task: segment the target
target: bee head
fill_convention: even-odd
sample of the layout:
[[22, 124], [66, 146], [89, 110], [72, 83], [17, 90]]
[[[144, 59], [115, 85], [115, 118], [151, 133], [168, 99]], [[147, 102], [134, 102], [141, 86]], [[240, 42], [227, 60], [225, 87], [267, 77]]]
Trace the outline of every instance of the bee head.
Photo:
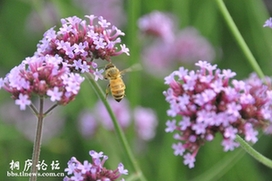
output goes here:
[[111, 62], [109, 63], [105, 66], [105, 71], [111, 68], [116, 68], [116, 66], [112, 63]]
[[119, 70], [114, 64], [110, 62], [110, 63], [105, 66], [105, 78], [109, 78], [118, 77], [119, 74], [120, 76], [120, 72]]

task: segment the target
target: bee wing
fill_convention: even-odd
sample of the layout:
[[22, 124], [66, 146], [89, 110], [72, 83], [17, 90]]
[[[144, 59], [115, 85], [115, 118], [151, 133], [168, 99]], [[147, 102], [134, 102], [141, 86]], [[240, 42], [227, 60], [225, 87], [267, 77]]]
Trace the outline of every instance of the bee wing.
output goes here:
[[127, 72], [135, 71], [139, 71], [142, 70], [142, 67], [140, 63], [136, 63], [138, 64], [135, 64], [126, 69], [125, 69], [120, 72], [122, 75], [126, 73]]

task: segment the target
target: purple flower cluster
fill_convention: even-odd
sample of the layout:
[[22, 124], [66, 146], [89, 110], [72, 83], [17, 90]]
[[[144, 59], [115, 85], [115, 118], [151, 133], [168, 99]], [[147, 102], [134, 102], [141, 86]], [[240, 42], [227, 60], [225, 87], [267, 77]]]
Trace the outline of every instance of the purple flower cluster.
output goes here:
[[173, 17], [169, 14], [163, 13], [159, 11], [153, 11], [152, 13], [142, 16], [138, 21], [138, 25], [141, 31], [147, 34], [152, 35], [156, 37], [158, 37], [164, 40], [165, 41], [172, 41], [174, 38], [174, 34], [175, 24], [173, 20]]
[[12, 94], [12, 98], [15, 99], [15, 104], [19, 105], [21, 110], [25, 110], [26, 106], [31, 105], [31, 97], [34, 95], [50, 97], [51, 102], [57, 101], [58, 104], [65, 105], [72, 101], [79, 92], [80, 86], [84, 79], [79, 73], [88, 72], [94, 74], [95, 80], [99, 79], [103, 79], [102, 72], [104, 71], [96, 69], [97, 65], [93, 60], [96, 59], [104, 59], [111, 62], [111, 56], [116, 56], [125, 53], [129, 55], [129, 51], [124, 44], [119, 46], [122, 48], [120, 50], [115, 46], [121, 42], [120, 36], [125, 35], [117, 27], [113, 26], [102, 17], [97, 17], [90, 14], [87, 21], [74, 16], [61, 20], [62, 25], [57, 32], [52, 28], [47, 31], [42, 39], [37, 46], [37, 50], [32, 57], [29, 57], [23, 60], [21, 64], [13, 68], [10, 72], [4, 79], [0, 78], [0, 88], [3, 88]]
[[[66, 171], [68, 175], [72, 175], [70, 178], [66, 176], [63, 181], [82, 181], [86, 180], [91, 181], [114, 181], [118, 179], [121, 175], [126, 175], [128, 174], [128, 170], [124, 168], [123, 164], [119, 162], [118, 168], [114, 170], [109, 170], [103, 166], [105, 162], [108, 158], [106, 155], [103, 155], [103, 152], [98, 152], [91, 150], [89, 153], [92, 158], [92, 162], [91, 163], [86, 160], [82, 163], [78, 161], [75, 157], [72, 157], [68, 162], [68, 168], [65, 169], [65, 173]], [[124, 181], [123, 177], [120, 181]]]
[[215, 58], [215, 52], [208, 40], [203, 37], [196, 29], [192, 27], [188, 27], [180, 30], [175, 26], [177, 23], [175, 18], [169, 14], [157, 11], [154, 11], [149, 14], [145, 15], [138, 20], [138, 24], [140, 31], [148, 35], [153, 35], [154, 38], [152, 42], [148, 41], [146, 45], [148, 46], [143, 49], [143, 62], [147, 70], [152, 74], [158, 76], [158, 70], [160, 71], [160, 75], [164, 76], [171, 70], [175, 67], [181, 64], [186, 64], [187, 66], [191, 66], [195, 63], [201, 58], [202, 58], [210, 62]]
[[[254, 143], [259, 139], [257, 137], [258, 133], [257, 128], [264, 128], [272, 122], [272, 113], [271, 109], [272, 103], [272, 92], [270, 89], [271, 81], [267, 80], [269, 86], [266, 85], [253, 73], [248, 80], [240, 81], [233, 79], [230, 81], [236, 74], [230, 70], [219, 70], [216, 65], [212, 65], [205, 61], [200, 61], [195, 65], [201, 68], [196, 71], [190, 71], [182, 67], [175, 71], [165, 78], [165, 83], [171, 87], [163, 93], [166, 98], [166, 101], [170, 104], [170, 108], [167, 112], [168, 116], [173, 117], [173, 119], [166, 122], [167, 127], [165, 132], [176, 132], [173, 138], [179, 141], [172, 145], [175, 155], [179, 155], [184, 157], [184, 164], [189, 166], [190, 168], [194, 167], [195, 158], [199, 149], [206, 141], [210, 141], [214, 139], [216, 133], [220, 133], [223, 138], [221, 143], [225, 151], [232, 150], [240, 145], [235, 140], [236, 134], [242, 135], [246, 141]], [[181, 120], [177, 120], [179, 116], [182, 116]]]
[[62, 25], [57, 32], [52, 28], [45, 33], [43, 38], [38, 45], [38, 49], [35, 55], [38, 56], [50, 55], [53, 56], [57, 55], [63, 58], [64, 62], [70, 65], [70, 69], [74, 71], [87, 72], [93, 73], [95, 71], [91, 68], [96, 68], [97, 64], [92, 61], [95, 59], [99, 59], [110, 61], [112, 56], [116, 56], [125, 53], [129, 56], [129, 50], [124, 43], [120, 45], [120, 50], [115, 46], [121, 42], [120, 36], [124, 36], [124, 33], [101, 16], [97, 17], [93, 15], [86, 15], [87, 21], [79, 18], [75, 16], [64, 19], [61, 20]]
[[[41, 96], [48, 96], [52, 102], [56, 101], [62, 105], [68, 104], [77, 95], [80, 88], [80, 85], [84, 79], [77, 73], [70, 72], [68, 64], [65, 63], [61, 57], [57, 56], [51, 56], [47, 55], [45, 56], [37, 56], [29, 57], [23, 60], [21, 64], [13, 68], [7, 76], [3, 79], [1, 79], [1, 85], [6, 91], [11, 93], [16, 105], [19, 105], [21, 110], [25, 110], [26, 106], [31, 105], [31, 97], [33, 94]], [[62, 66], [58, 66], [61, 62]]]

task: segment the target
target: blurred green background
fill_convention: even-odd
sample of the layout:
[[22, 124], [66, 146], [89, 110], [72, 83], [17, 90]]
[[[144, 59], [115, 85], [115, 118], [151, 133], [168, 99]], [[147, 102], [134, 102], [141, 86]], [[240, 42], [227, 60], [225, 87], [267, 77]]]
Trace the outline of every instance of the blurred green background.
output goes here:
[[[127, 86], [126, 98], [132, 107], [140, 106], [152, 108], [157, 113], [158, 123], [155, 137], [149, 141], [138, 141], [132, 125], [126, 129], [125, 133], [140, 165], [147, 179], [151, 181], [204, 180], [245, 181], [269, 181], [272, 177], [272, 171], [259, 163], [239, 148], [232, 152], [225, 153], [220, 143], [221, 139], [220, 135], [212, 142], [206, 144], [200, 150], [196, 158], [195, 168], [190, 169], [183, 165], [183, 158], [174, 156], [171, 146], [174, 141], [172, 134], [165, 133], [165, 123], [168, 118], [165, 111], [170, 107], [164, 99], [162, 92], [167, 89], [163, 79], [160, 75], [149, 75], [143, 66], [143, 71], [139, 72], [128, 73], [124, 79]], [[118, 27], [127, 34], [121, 39], [131, 49], [129, 58], [123, 55], [113, 60], [122, 69], [141, 61], [141, 54], [143, 43], [137, 38], [138, 34], [137, 23], [138, 18], [155, 10], [171, 13], [177, 17], [179, 29], [191, 26], [195, 27], [214, 47], [216, 54], [215, 62], [221, 68], [229, 68], [238, 73], [236, 79], [246, 78], [253, 71], [229, 30], [218, 8], [215, 0], [171, 0], [167, 1], [159, 0], [127, 0], [120, 3], [126, 20]], [[53, 26], [60, 26], [60, 18], [76, 15], [83, 19], [85, 14], [89, 14], [86, 1], [60, 0], [43, 1], [13, 0], [0, 0], [0, 76], [4, 77], [9, 70], [20, 63], [25, 57], [32, 56], [36, 50], [36, 46], [46, 30]], [[64, 172], [69, 159], [74, 155], [80, 162], [89, 159], [88, 150], [102, 151], [110, 157], [105, 166], [115, 169], [120, 161], [129, 169], [128, 164], [114, 131], [108, 131], [101, 127], [97, 129], [95, 135], [89, 138], [84, 138], [80, 132], [78, 120], [80, 112], [87, 109], [91, 111], [98, 99], [91, 86], [85, 81], [76, 100], [64, 107], [60, 107], [45, 119], [50, 125], [44, 134], [45, 140], [42, 145], [40, 160], [45, 160], [49, 166], [52, 161], [59, 161], [60, 170], [51, 171], [48, 167], [48, 172]], [[29, 110], [22, 113], [17, 106], [12, 106], [13, 102], [10, 98], [10, 94], [2, 90], [0, 94], [0, 161], [0, 180], [29, 180], [24, 177], [7, 177], [7, 171], [11, 171], [9, 163], [13, 160], [20, 162], [20, 170], [22, 170], [26, 160], [31, 158], [33, 143], [26, 135], [35, 133], [35, 116], [29, 116]], [[271, 76], [272, 42], [272, 30], [268, 28], [263, 28], [263, 24], [269, 17], [272, 12], [270, 1], [252, 0], [229, 0], [225, 3], [246, 42], [265, 74]], [[270, 136], [263, 136], [253, 147], [272, 160], [272, 145]], [[48, 177], [37, 180], [62, 180], [62, 177]], [[106, 88], [106, 82], [100, 81], [101, 88]], [[101, 65], [105, 64], [104, 60]], [[21, 130], [25, 130], [24, 134]]]

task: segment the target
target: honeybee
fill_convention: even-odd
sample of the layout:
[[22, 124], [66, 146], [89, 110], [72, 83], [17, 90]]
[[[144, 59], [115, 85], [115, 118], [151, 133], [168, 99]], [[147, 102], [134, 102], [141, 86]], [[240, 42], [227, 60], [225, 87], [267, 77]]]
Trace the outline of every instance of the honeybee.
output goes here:
[[120, 71], [114, 64], [110, 62], [105, 66], [105, 70], [104, 79], [109, 80], [108, 88], [106, 90], [106, 96], [109, 94], [109, 88], [114, 99], [118, 102], [119, 102], [124, 98], [125, 94], [125, 89], [126, 87], [122, 79], [122, 75], [126, 72], [133, 70], [140, 69], [140, 67], [138, 64], [127, 69]]

